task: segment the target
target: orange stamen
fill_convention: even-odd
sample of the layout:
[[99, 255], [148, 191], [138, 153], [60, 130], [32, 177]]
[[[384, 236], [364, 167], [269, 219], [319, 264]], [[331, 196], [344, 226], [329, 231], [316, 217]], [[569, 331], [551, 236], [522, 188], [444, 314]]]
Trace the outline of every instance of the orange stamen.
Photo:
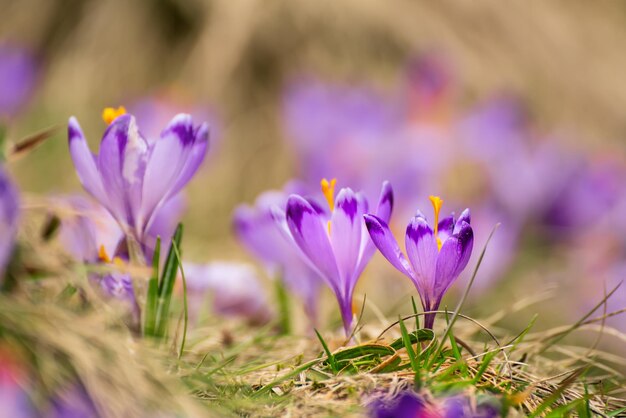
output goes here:
[[127, 113], [127, 112], [124, 106], [119, 106], [117, 109], [112, 107], [108, 107], [104, 109], [102, 113], [102, 117], [103, 121], [109, 125], [118, 117]]

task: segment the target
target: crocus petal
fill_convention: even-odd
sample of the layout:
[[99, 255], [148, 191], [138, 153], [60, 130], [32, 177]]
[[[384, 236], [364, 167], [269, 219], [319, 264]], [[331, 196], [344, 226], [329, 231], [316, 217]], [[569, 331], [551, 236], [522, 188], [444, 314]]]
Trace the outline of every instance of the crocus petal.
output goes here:
[[388, 223], [390, 219], [393, 207], [394, 201], [393, 189], [388, 181], [385, 181], [382, 186], [378, 204], [376, 212], [376, 216], [381, 219], [386, 223]]
[[68, 125], [68, 131], [69, 151], [80, 181], [84, 188], [101, 203], [106, 205], [108, 200], [105, 195], [100, 174], [97, 168], [94, 156], [89, 149], [86, 139], [77, 120], [73, 117], [70, 117]]
[[434, 285], [433, 281], [438, 255], [438, 247], [432, 230], [424, 219], [416, 216], [412, 219], [407, 228], [405, 244], [408, 257], [414, 269], [415, 273], [416, 283], [424, 304], [428, 306], [433, 295], [432, 293]]
[[453, 230], [455, 224], [453, 215], [451, 215], [445, 218], [444, 218], [439, 222], [438, 227], [438, 238], [443, 242], [450, 236], [453, 234]]
[[469, 260], [473, 246], [473, 230], [469, 224], [463, 223], [458, 234], [452, 236], [443, 243], [436, 265], [434, 289], [437, 300], [440, 300], [443, 295], [459, 275], [466, 266]]
[[114, 255], [123, 234], [118, 224], [107, 209], [88, 198], [80, 196], [69, 196], [56, 199], [52, 203], [52, 210], [61, 220], [61, 228], [59, 232], [59, 241], [67, 252], [78, 260], [94, 263], [99, 261], [99, 251], [102, 246], [107, 255]]
[[338, 194], [331, 220], [330, 229], [330, 237], [333, 251], [338, 269], [343, 282], [344, 296], [356, 284], [352, 282], [355, 270], [358, 262], [361, 243], [362, 214], [360, 212], [356, 194], [350, 188], [343, 188]]
[[303, 198], [297, 195], [293, 195], [288, 198], [286, 213], [287, 226], [295, 242], [300, 249], [326, 280], [336, 294], [340, 294], [339, 289], [339, 283], [340, 279], [338, 269], [326, 229], [327, 227], [321, 215]]
[[168, 253], [171, 242], [171, 238], [187, 207], [187, 201], [183, 193], [179, 193], [165, 201], [154, 213], [152, 220], [147, 227], [143, 236], [142, 246], [148, 262], [151, 262], [156, 244], [157, 237], [161, 237], [161, 253]]
[[[392, 187], [389, 182], [385, 181], [382, 186], [380, 195], [375, 215], [386, 224], [388, 223], [392, 213], [394, 199]], [[362, 228], [363, 236], [361, 240], [361, 245], [359, 263], [355, 274], [359, 277], [362, 272], [373, 255], [376, 248], [373, 242], [369, 239], [368, 235], [370, 235], [366, 228]], [[363, 213], [368, 213], [365, 208]]]
[[[269, 214], [261, 214], [251, 207], [246, 205], [241, 205], [235, 209], [233, 217], [233, 225], [236, 235], [247, 250], [257, 257], [270, 269], [274, 269], [283, 259], [283, 254], [278, 250], [283, 250], [290, 245], [277, 245], [277, 241], [281, 240], [288, 244], [286, 238], [282, 235], [274, 221]], [[295, 255], [292, 250], [288, 253]]]
[[454, 230], [453, 232], [454, 234], [458, 234], [463, 224], [464, 223], [471, 224], [471, 220], [470, 211], [467, 207], [461, 214], [457, 220], [455, 224]]
[[412, 280], [415, 280], [413, 270], [410, 264], [406, 259], [401, 251], [397, 242], [390, 230], [386, 222], [379, 218], [370, 214], [364, 215], [365, 222], [371, 238], [374, 244], [385, 258], [398, 270]]
[[[147, 144], [144, 139], [140, 137], [134, 119], [131, 115], [127, 114], [118, 117], [109, 125], [103, 137], [97, 159], [97, 164], [108, 199], [109, 207], [119, 222], [124, 222], [128, 225], [134, 225], [138, 207], [141, 197], [141, 183], [145, 166], [145, 156], [147, 152]], [[138, 169], [142, 173], [137, 173]]]
[[194, 141], [184, 166], [179, 174], [178, 179], [171, 189], [169, 191], [165, 199], [167, 199], [176, 194], [188, 183], [199, 168], [206, 156], [209, 142], [209, 129], [208, 124], [205, 123], [200, 125], [196, 131]]
[[190, 115], [181, 114], [174, 117], [162, 133], [160, 139], [155, 142], [150, 158], [147, 164], [143, 186], [142, 218], [149, 222], [155, 209], [175, 186], [178, 181], [181, 172], [187, 163], [187, 157], [193, 148], [195, 135]]
[[19, 213], [19, 203], [17, 191], [4, 170], [0, 166], [0, 284], [2, 280], [3, 273], [13, 248], [17, 229], [17, 224]]

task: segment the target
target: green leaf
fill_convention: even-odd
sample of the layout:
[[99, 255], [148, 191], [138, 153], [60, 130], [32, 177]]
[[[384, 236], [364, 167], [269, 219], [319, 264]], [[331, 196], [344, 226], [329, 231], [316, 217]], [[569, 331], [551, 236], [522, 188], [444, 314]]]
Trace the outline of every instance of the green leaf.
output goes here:
[[317, 330], [318, 329], [314, 329], [315, 332], [322, 345], [325, 352], [327, 356], [328, 362], [330, 366], [332, 371], [336, 374], [339, 370], [336, 363], [335, 358], [329, 349], [325, 341], [321, 335]]
[[418, 364], [415, 352], [413, 349], [413, 344], [411, 338], [401, 317], [399, 317], [399, 323], [401, 331], [403, 343], [409, 357], [411, 365], [413, 370], [417, 373], [419, 372], [419, 364]]
[[343, 361], [357, 358], [369, 355], [383, 356], [387, 356], [395, 354], [396, 350], [389, 346], [380, 344], [363, 344], [357, 346], [346, 348], [338, 351], [333, 354], [334, 359], [337, 361]]
[[621, 413], [626, 412], [626, 407], [622, 408], [620, 408], [620, 409], [605, 413], [607, 417], [616, 417], [620, 415]]
[[172, 243], [172, 248], [174, 249], [178, 262], [181, 274], [181, 277], [183, 285], [183, 307], [184, 319], [183, 332], [179, 354], [179, 359], [182, 358], [186, 341], [186, 338], [188, 326], [188, 310], [187, 291], [186, 280], [184, 270], [182, 265], [182, 261], [178, 247], [174, 240]]
[[152, 274], [149, 280], [145, 307], [144, 324], [144, 336], [155, 336], [155, 329], [156, 313], [158, 300], [159, 284], [158, 285], [159, 277], [159, 269], [160, 255], [161, 241], [160, 237], [157, 237], [153, 259]]
[[[409, 336], [412, 345], [418, 342], [429, 341], [434, 339], [434, 332], [429, 329], [421, 329], [409, 334]], [[389, 346], [396, 350], [401, 349], [404, 345], [403, 338], [401, 337], [392, 342]]]
[[418, 311], [417, 306], [415, 302], [415, 300], [413, 296], [411, 296], [411, 301], [414, 315], [415, 315], [416, 330], [419, 330], [420, 328]]
[[159, 295], [157, 304], [155, 324], [156, 336], [162, 339], [166, 334], [169, 317], [169, 312], [170, 304], [179, 265], [179, 258], [176, 253], [176, 249], [180, 248], [180, 244], [183, 232], [183, 225], [179, 224], [172, 239], [172, 244], [168, 253], [159, 285]]
[[276, 297], [277, 301], [279, 316], [279, 326], [281, 335], [287, 335], [291, 333], [290, 305], [289, 296], [287, 292], [284, 283], [279, 277], [275, 282]]

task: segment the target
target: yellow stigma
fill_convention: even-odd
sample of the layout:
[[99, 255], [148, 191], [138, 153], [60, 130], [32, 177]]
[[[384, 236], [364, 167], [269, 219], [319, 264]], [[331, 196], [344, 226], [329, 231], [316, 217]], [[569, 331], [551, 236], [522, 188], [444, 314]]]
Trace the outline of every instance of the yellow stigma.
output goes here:
[[98, 252], [98, 258], [102, 261], [106, 263], [110, 263], [111, 261], [110, 257], [108, 255], [104, 246], [105, 245], [100, 245]]
[[443, 201], [440, 197], [431, 195], [429, 198], [433, 206], [434, 210], [434, 235], [436, 239], [437, 245], [439, 250], [441, 250], [442, 244], [441, 240], [438, 236], [438, 231], [439, 215], [443, 202]]
[[336, 183], [336, 179], [333, 178], [330, 182], [325, 178], [320, 181], [320, 184], [322, 189], [322, 193], [323, 193], [329, 205], [331, 212], [334, 210], [334, 192]]
[[109, 125], [110, 124], [118, 117], [127, 113], [125, 107], [120, 105], [117, 109], [110, 107], [105, 108], [102, 113], [102, 117], [103, 121]]

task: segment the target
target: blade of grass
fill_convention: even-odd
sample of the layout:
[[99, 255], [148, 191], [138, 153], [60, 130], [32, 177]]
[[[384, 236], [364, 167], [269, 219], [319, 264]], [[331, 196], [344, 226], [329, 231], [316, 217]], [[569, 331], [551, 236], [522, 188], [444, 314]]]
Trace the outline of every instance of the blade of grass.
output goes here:
[[411, 295], [411, 300], [413, 311], [413, 312], [415, 315], [415, 317], [416, 331], [420, 329], [419, 318], [418, 312], [414, 297], [412, 296]]
[[622, 408], [620, 408], [620, 409], [609, 412], [606, 413], [606, 416], [609, 417], [616, 417], [620, 415], [622, 413], [626, 412], [626, 407]]
[[338, 373], [338, 368], [335, 359], [333, 355], [329, 349], [325, 341], [317, 329], [314, 329], [315, 332], [323, 347], [328, 359], [328, 362], [334, 374]]
[[153, 258], [153, 269], [152, 274], [148, 283], [148, 288], [145, 308], [144, 325], [144, 336], [154, 336], [158, 295], [159, 287], [158, 280], [159, 282], [159, 267], [160, 255], [161, 241], [160, 237], [157, 237]]
[[399, 323], [402, 336], [403, 343], [408, 355], [411, 366], [413, 370], [416, 374], [419, 373], [419, 365], [417, 362], [415, 351], [413, 349], [411, 338], [401, 317], [399, 317]]
[[275, 289], [278, 308], [279, 316], [279, 326], [281, 335], [287, 335], [291, 333], [290, 305], [290, 301], [284, 284], [280, 277], [275, 280]]
[[[454, 358], [458, 361], [461, 360], [461, 353], [454, 336], [453, 333], [449, 333], [449, 338]], [[446, 310], [445, 308], [446, 313], [445, 315], [447, 324], [449, 324], [449, 313], [446, 307]]]
[[156, 331], [156, 337], [162, 338], [166, 335], [167, 325], [169, 318], [169, 309], [175, 281], [177, 275], [179, 260], [174, 249], [179, 247], [182, 238], [183, 230], [183, 225], [179, 224], [174, 234], [168, 255], [165, 264], [159, 285], [159, 294], [156, 313], [155, 327]]
[[183, 332], [179, 354], [179, 359], [182, 357], [186, 341], [187, 332], [188, 326], [188, 310], [187, 291], [186, 280], [180, 252], [177, 244], [173, 239], [172, 244], [172, 248], [173, 248], [178, 261], [179, 268], [181, 273], [181, 277], [183, 286], [183, 307], [184, 319]]

